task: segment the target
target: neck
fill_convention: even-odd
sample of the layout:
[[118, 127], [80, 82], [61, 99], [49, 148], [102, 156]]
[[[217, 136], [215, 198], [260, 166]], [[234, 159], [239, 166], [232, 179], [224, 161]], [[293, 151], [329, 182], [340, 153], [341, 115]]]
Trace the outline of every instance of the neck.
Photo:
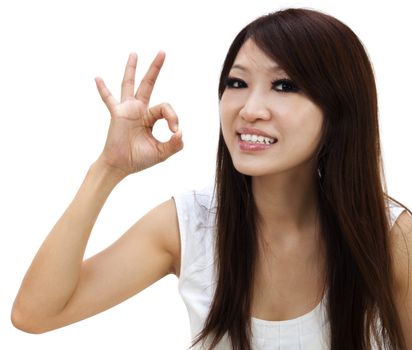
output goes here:
[[317, 207], [316, 182], [317, 178], [314, 176], [308, 176], [308, 172], [297, 172], [293, 173], [285, 173], [266, 176], [252, 177], [252, 189], [260, 220], [260, 227], [271, 240], [282, 241], [289, 237], [297, 237], [302, 236], [309, 232], [313, 232], [318, 220]]

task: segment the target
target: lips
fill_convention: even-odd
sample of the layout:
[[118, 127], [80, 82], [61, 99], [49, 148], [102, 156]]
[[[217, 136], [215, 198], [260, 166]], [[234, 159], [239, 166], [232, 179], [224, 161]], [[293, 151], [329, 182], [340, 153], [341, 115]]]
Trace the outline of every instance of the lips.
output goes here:
[[240, 151], [248, 153], [255, 153], [258, 151], [263, 151], [273, 147], [277, 144], [278, 140], [276, 137], [271, 136], [267, 133], [261, 130], [254, 128], [240, 128], [236, 130], [238, 134], [237, 135], [237, 143]]

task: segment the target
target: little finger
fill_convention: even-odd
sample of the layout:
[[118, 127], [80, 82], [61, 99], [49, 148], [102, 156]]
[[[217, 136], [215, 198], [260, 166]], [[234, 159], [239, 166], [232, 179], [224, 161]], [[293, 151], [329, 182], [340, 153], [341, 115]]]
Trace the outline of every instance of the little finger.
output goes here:
[[117, 100], [114, 98], [109, 90], [106, 86], [102, 78], [96, 76], [95, 80], [98, 91], [103, 101], [111, 113], [116, 105], [118, 104]]

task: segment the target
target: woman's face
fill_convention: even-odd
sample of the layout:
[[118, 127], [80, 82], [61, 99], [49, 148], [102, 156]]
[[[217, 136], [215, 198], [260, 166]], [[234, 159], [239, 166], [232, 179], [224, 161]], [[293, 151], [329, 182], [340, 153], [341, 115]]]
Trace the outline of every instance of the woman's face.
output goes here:
[[259, 176], [280, 173], [291, 170], [302, 169], [314, 170], [312, 160], [320, 139], [323, 120], [323, 114], [320, 108], [311, 101], [275, 62], [259, 49], [250, 38], [243, 44], [230, 70], [225, 90], [220, 101], [220, 112], [222, 133], [236, 169], [241, 173], [253, 176]]

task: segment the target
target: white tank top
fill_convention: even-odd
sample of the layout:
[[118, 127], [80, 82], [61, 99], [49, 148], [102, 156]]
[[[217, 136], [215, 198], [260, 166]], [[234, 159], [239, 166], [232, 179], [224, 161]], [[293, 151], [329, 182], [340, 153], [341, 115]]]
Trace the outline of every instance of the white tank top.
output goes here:
[[[181, 263], [178, 287], [181, 296], [188, 310], [192, 340], [202, 330], [213, 298], [216, 281], [216, 276], [214, 262], [214, 235], [216, 208], [216, 199], [213, 192], [213, 185], [212, 184], [201, 190], [195, 190], [177, 194], [174, 198], [176, 204], [181, 240]], [[318, 350], [329, 349], [329, 340], [330, 336], [329, 323], [326, 312], [326, 295], [321, 302], [311, 311], [297, 318], [281, 321], [271, 321], [259, 319], [252, 317], [252, 349], [257, 350], [309, 350], [314, 349]], [[389, 205], [389, 218], [392, 226], [404, 209], [391, 201]], [[220, 350], [226, 350], [231, 349], [229, 340], [226, 335], [215, 349]], [[198, 346], [194, 349], [203, 349]]]

